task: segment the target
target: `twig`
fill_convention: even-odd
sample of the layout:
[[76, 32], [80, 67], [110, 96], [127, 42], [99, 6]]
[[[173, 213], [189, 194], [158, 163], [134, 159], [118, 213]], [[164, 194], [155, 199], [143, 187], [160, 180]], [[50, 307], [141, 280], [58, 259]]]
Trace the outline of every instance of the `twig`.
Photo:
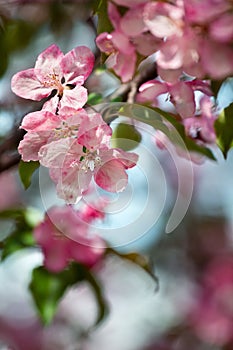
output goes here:
[[139, 87], [141, 85], [147, 81], [153, 79], [157, 76], [157, 72], [156, 65], [154, 62], [152, 64], [148, 66], [144, 69], [139, 72], [130, 82], [120, 85], [112, 94], [107, 97], [107, 101], [105, 102], [110, 102], [114, 99], [121, 97], [122, 102], [134, 103], [135, 102], [135, 98]]

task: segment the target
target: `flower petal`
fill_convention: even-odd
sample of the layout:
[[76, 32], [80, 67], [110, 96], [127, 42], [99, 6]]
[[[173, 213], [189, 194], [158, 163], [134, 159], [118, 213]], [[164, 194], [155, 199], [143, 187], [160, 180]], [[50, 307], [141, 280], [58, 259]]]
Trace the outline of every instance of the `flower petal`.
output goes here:
[[27, 161], [38, 161], [39, 159], [39, 152], [42, 146], [46, 145], [50, 135], [50, 132], [44, 132], [40, 133], [28, 132], [24, 137], [24, 138], [19, 144], [18, 150], [22, 157], [22, 160], [26, 162]]
[[78, 76], [84, 76], [84, 80], [85, 79], [89, 76], [92, 71], [94, 64], [95, 57], [91, 50], [88, 47], [84, 46], [78, 46], [66, 54], [62, 59], [60, 65], [61, 63], [61, 68], [65, 78], [68, 76], [68, 82], [66, 78], [66, 83], [68, 83], [72, 84], [74, 79]]
[[139, 93], [137, 97], [137, 101], [139, 102], [143, 102], [148, 101], [155, 102], [157, 97], [161, 94], [167, 93], [168, 92], [168, 88], [166, 83], [163, 83], [157, 80], [151, 80], [141, 85], [139, 89]]
[[143, 5], [128, 10], [121, 20], [120, 25], [121, 30], [128, 36], [136, 37], [137, 36], [143, 32], [146, 28], [142, 15], [143, 9]]
[[110, 192], [120, 192], [124, 190], [127, 185], [128, 180], [128, 176], [125, 171], [125, 167], [124, 166], [120, 161], [114, 159], [105, 163], [99, 168], [97, 170], [94, 176], [96, 184], [99, 186], [103, 189]]
[[64, 161], [67, 156], [73, 142], [73, 140], [69, 138], [64, 138], [66, 139], [62, 139], [55, 141], [51, 142], [43, 146], [40, 150], [39, 155], [39, 159], [41, 164], [46, 167], [56, 167], [61, 168]]
[[143, 15], [145, 24], [152, 34], [156, 37], [161, 38], [168, 37], [174, 35], [178, 35], [182, 32], [179, 25], [179, 21], [182, 19], [183, 11], [179, 8], [170, 4], [162, 2], [149, 2], [144, 9]]
[[136, 60], [136, 54], [135, 52], [130, 55], [126, 55], [119, 53], [116, 56], [116, 63], [114, 67], [113, 68], [116, 73], [121, 79], [123, 83], [130, 81], [133, 77], [135, 72]]
[[39, 73], [40, 71], [40, 75], [44, 75], [44, 77], [48, 74], [56, 74], [60, 76], [61, 75], [60, 62], [64, 55], [60, 49], [57, 45], [53, 44], [43, 51], [38, 57], [36, 61], [35, 68], [36, 71], [37, 69]]
[[114, 150], [113, 148], [113, 157], [119, 159], [123, 165], [124, 165], [125, 169], [131, 168], [135, 166], [136, 166], [139, 157], [136, 153], [123, 151], [123, 150], [119, 148], [115, 148]]
[[180, 115], [182, 118], [186, 118], [191, 117], [194, 115], [195, 111], [195, 104], [194, 93], [192, 89], [189, 85], [184, 82], [179, 82], [170, 86], [169, 87], [169, 92], [171, 96], [171, 102], [174, 104], [177, 111]]
[[114, 28], [116, 29], [119, 25], [121, 18], [121, 16], [117, 8], [113, 3], [109, 2], [108, 3], [108, 16]]
[[[70, 167], [65, 170], [63, 170], [63, 172], [59, 178], [59, 180], [57, 186], [57, 193], [59, 197], [60, 198], [64, 199], [68, 204], [74, 204], [78, 202], [81, 198], [82, 193], [83, 183], [82, 179], [80, 179], [80, 172], [78, 168], [78, 167], [73, 166], [75, 167]], [[87, 189], [91, 178], [91, 174], [87, 173], [85, 177], [86, 182], [85, 184]]]
[[79, 109], [83, 107], [87, 101], [87, 89], [82, 86], [77, 85], [74, 89], [65, 89], [63, 93], [63, 96], [60, 102], [60, 106], [59, 110], [61, 114], [64, 113], [66, 113], [67, 110], [74, 109]]
[[99, 148], [101, 144], [108, 144], [110, 140], [112, 134], [112, 130], [104, 121], [102, 117], [99, 113], [93, 113], [84, 119], [84, 120], [81, 124], [78, 131], [78, 142], [84, 146], [88, 149], [97, 149]]
[[74, 260], [87, 266], [91, 267], [97, 263], [99, 261], [103, 254], [105, 250], [104, 241], [99, 237], [97, 236], [92, 238], [92, 240], [87, 240], [86, 238], [86, 242], [82, 244], [72, 244], [70, 245], [70, 249], [71, 255]]
[[51, 130], [55, 128], [60, 125], [61, 121], [60, 117], [50, 112], [45, 110], [40, 110], [42, 111], [33, 112], [28, 114], [24, 117], [22, 122], [21, 127], [22, 128], [28, 131], [32, 131], [35, 132]]
[[12, 91], [17, 95], [23, 98], [28, 99], [34, 100], [38, 101], [44, 98], [49, 96], [52, 90], [51, 87], [44, 87], [42, 82], [38, 80], [38, 79], [33, 68], [27, 70], [21, 71], [17, 73], [12, 77], [11, 86]]
[[96, 40], [96, 44], [101, 51], [106, 53], [108, 54], [113, 53], [115, 49], [112, 40], [112, 35], [106, 32], [104, 32], [97, 36]]

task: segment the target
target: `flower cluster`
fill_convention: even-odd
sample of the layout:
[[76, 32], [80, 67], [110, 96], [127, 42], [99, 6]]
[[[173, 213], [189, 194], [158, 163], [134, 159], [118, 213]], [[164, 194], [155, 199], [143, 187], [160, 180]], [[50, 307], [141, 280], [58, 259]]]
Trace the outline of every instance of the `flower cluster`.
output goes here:
[[[184, 71], [187, 75], [203, 78], [207, 76], [214, 79], [221, 79], [233, 74], [233, 50], [231, 45], [233, 37], [233, 10], [231, 2], [227, 0], [217, 1], [209, 0], [205, 1], [193, 0], [176, 0], [168, 2], [162, 1], [140, 0], [136, 1], [128, 0], [114, 0], [115, 4], [126, 7], [127, 11], [121, 16], [116, 6], [110, 2], [108, 7], [109, 17], [114, 28], [113, 33], [103, 33], [98, 36], [96, 41], [101, 51], [109, 55], [107, 63], [124, 81], [130, 80], [135, 72], [136, 53], [146, 56], [156, 52], [157, 56], [156, 60], [159, 74], [165, 81], [175, 81]], [[131, 57], [130, 63], [126, 56]]]
[[[195, 90], [209, 97], [209, 104], [213, 104], [210, 98], [212, 92], [205, 79], [222, 80], [233, 73], [233, 50], [232, 46], [233, 32], [233, 10], [232, 3], [226, 0], [221, 1], [177, 0], [167, 2], [163, 1], [141, 0], [136, 1], [128, 0], [114, 0], [108, 3], [108, 14], [114, 30], [110, 33], [104, 32], [99, 35], [96, 40], [97, 45], [108, 57], [106, 61], [107, 67], [112, 69], [120, 78], [124, 82], [131, 80], [136, 72], [137, 62], [150, 56], [155, 61], [158, 78], [144, 83], [140, 88], [137, 100], [142, 103], [147, 102], [157, 105], [157, 97], [162, 94], [167, 94], [183, 124], [188, 135], [195, 139], [194, 133], [189, 130], [194, 129], [202, 129], [203, 124], [211, 136], [202, 138], [203, 142], [212, 142], [216, 139], [214, 132], [214, 123], [216, 119], [217, 110], [212, 107], [211, 116], [200, 121], [202, 110], [198, 110], [195, 99]], [[183, 118], [189, 118], [188, 122]]]
[[91, 72], [94, 64], [94, 57], [92, 53], [87, 47], [81, 46], [76, 48], [64, 55], [56, 45], [52, 45], [38, 56], [35, 67], [15, 74], [12, 79], [12, 89], [17, 95], [34, 100], [41, 100], [47, 96], [47, 100], [43, 106], [42, 110], [30, 113], [25, 116], [22, 122], [21, 128], [25, 129], [27, 133], [19, 146], [19, 152], [22, 156], [23, 161], [39, 161], [41, 165], [49, 168], [51, 178], [56, 183], [58, 196], [70, 204], [75, 204], [88, 188], [93, 176], [97, 185], [110, 192], [118, 192], [124, 190], [127, 184], [127, 174], [125, 170], [136, 165], [138, 157], [135, 153], [129, 153], [117, 148], [110, 148], [111, 129], [104, 121], [98, 112], [88, 112], [83, 107], [87, 101], [87, 90], [82, 85]]

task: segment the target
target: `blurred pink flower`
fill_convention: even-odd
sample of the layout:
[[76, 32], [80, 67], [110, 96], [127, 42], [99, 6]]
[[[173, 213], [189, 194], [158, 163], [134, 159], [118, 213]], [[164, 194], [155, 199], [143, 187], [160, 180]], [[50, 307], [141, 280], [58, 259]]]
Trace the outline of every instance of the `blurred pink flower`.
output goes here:
[[53, 272], [58, 272], [64, 269], [72, 260], [83, 264], [89, 267], [91, 267], [101, 259], [105, 250], [105, 243], [99, 236], [93, 235], [90, 233], [88, 224], [81, 220], [77, 213], [70, 205], [65, 207], [52, 207], [46, 214], [44, 221], [37, 226], [34, 230], [34, 234], [36, 241], [42, 249], [44, 256], [44, 264], [47, 269]]
[[0, 174], [0, 190], [1, 194], [0, 199], [0, 210], [4, 210], [10, 207], [15, 206], [20, 203], [20, 194], [19, 189], [17, 185], [16, 178], [13, 172], [11, 171], [6, 171]]
[[136, 61], [136, 54], [135, 49], [133, 45], [130, 41], [128, 36], [122, 31], [120, 27], [121, 17], [115, 5], [111, 3], [108, 3], [108, 9], [109, 17], [112, 23], [115, 30], [110, 34], [106, 32], [101, 33], [96, 39], [96, 43], [100, 50], [105, 53], [109, 56], [106, 61], [107, 68], [114, 70], [117, 75], [121, 78], [122, 82], [126, 82], [130, 80], [133, 76], [135, 71]]
[[192, 117], [195, 113], [196, 108], [195, 101], [194, 91], [198, 90], [210, 96], [212, 93], [210, 89], [209, 84], [197, 79], [187, 81], [179, 81], [175, 83], [170, 83], [162, 82], [158, 80], [152, 80], [145, 83], [139, 88], [139, 93], [137, 97], [137, 101], [142, 103], [148, 101], [153, 103], [151, 104], [157, 106], [157, 97], [162, 94], [168, 93], [171, 101], [175, 107], [178, 114], [183, 118], [187, 118]]
[[[161, 38], [156, 37], [150, 33], [145, 23], [142, 15], [145, 5], [149, 0], [141, 0], [137, 1], [130, 1], [124, 2], [124, 6], [130, 7], [122, 16], [115, 5], [109, 2], [108, 5], [108, 14], [114, 29], [111, 33], [104, 32], [99, 35], [96, 40], [96, 43], [100, 50], [108, 55], [106, 62], [107, 67], [114, 70], [115, 73], [121, 78], [122, 82], [126, 82], [132, 79], [135, 73], [137, 57], [137, 53], [143, 56], [151, 55], [157, 51], [161, 42]], [[118, 4], [121, 4], [121, 1], [114, 1]]]
[[164, 80], [172, 82], [178, 79], [182, 72], [198, 78], [204, 78], [208, 76], [215, 79], [221, 79], [233, 74], [233, 57], [232, 40], [233, 34], [232, 13], [228, 10], [232, 10], [232, 6], [227, 0], [219, 1], [210, 0], [204, 1], [197, 0], [185, 1], [174, 1], [172, 5], [165, 2], [148, 2], [144, 7], [143, 16], [145, 25], [155, 37], [163, 39], [158, 51], [157, 56], [158, 73]]
[[65, 55], [61, 51], [57, 45], [51, 45], [39, 55], [36, 61], [35, 68], [28, 69], [17, 73], [13, 76], [11, 84], [13, 92], [20, 97], [38, 101], [46, 97], [49, 97], [54, 90], [56, 91], [56, 95], [51, 97], [49, 101], [45, 103], [44, 108], [48, 109], [55, 113], [57, 112], [57, 109], [62, 110], [70, 107], [78, 109], [82, 107], [87, 102], [87, 90], [82, 85], [93, 69], [94, 61], [94, 56], [90, 49], [84, 46], [76, 47]]
[[189, 319], [197, 335], [203, 340], [209, 343], [221, 346], [233, 340], [233, 305], [232, 301], [233, 291], [233, 260], [232, 256], [221, 256], [213, 259], [204, 271], [204, 275], [202, 289], [200, 293], [200, 297], [194, 306], [193, 310]]
[[214, 124], [217, 118], [216, 108], [213, 106], [213, 102], [211, 100], [208, 96], [203, 96], [200, 102], [200, 114], [193, 117], [184, 119], [183, 122], [187, 135], [194, 139], [200, 140], [200, 141], [208, 143], [214, 143], [216, 140], [216, 135], [215, 131]]

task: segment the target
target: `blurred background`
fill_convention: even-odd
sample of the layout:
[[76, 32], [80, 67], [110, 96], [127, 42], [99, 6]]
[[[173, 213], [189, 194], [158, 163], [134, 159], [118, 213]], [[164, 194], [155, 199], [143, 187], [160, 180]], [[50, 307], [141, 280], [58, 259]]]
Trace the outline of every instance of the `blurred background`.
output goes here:
[[[217, 149], [213, 149], [218, 162], [206, 160], [197, 163], [191, 163], [174, 152], [156, 147], [154, 132], [150, 127], [137, 122], [136, 127], [142, 136], [142, 142], [133, 150], [140, 155], [139, 166], [129, 171], [129, 184], [125, 192], [113, 196], [95, 188], [95, 195], [108, 197], [109, 204], [104, 222], [96, 222], [95, 230], [101, 234], [112, 247], [123, 253], [138, 252], [147, 255], [158, 279], [159, 289], [151, 277], [136, 265], [111, 255], [96, 269], [110, 308], [110, 315], [97, 329], [86, 332], [95, 320], [96, 304], [93, 296], [87, 285], [83, 284], [68, 291], [60, 304], [58, 312], [52, 324], [44, 329], [38, 318], [28, 288], [32, 269], [42, 263], [42, 256], [37, 249], [22, 250], [12, 255], [0, 264], [0, 350], [7, 350], [106, 350], [188, 350], [233, 350], [233, 248], [232, 244], [233, 208], [233, 189], [232, 185], [233, 159], [232, 151], [225, 161]], [[18, 128], [23, 115], [41, 108], [41, 103], [18, 98], [11, 92], [10, 83], [12, 75], [21, 70], [33, 67], [38, 54], [54, 42], [64, 53], [79, 45], [86, 45], [96, 54], [96, 68], [86, 83], [89, 92], [100, 92], [104, 97], [110, 94], [120, 85], [117, 79], [99, 67], [99, 54], [95, 46], [96, 18], [91, 17], [94, 1], [83, 0], [65, 1], [34, 1], [0, 0], [0, 201], [0, 211], [21, 206], [31, 207], [31, 220], [37, 220], [52, 205], [65, 203], [57, 198], [54, 185], [50, 180], [46, 169], [41, 169], [34, 174], [31, 187], [25, 192], [20, 182], [17, 169], [19, 157], [16, 151], [18, 143], [23, 134]], [[166, 233], [166, 227], [180, 190], [187, 208], [181, 215], [182, 220], [171, 233]], [[8, 220], [0, 220], [0, 240], [4, 239], [12, 230], [14, 223]], [[83, 200], [89, 202], [93, 198], [87, 194]], [[111, 126], [116, 129], [119, 120], [115, 120]]]

